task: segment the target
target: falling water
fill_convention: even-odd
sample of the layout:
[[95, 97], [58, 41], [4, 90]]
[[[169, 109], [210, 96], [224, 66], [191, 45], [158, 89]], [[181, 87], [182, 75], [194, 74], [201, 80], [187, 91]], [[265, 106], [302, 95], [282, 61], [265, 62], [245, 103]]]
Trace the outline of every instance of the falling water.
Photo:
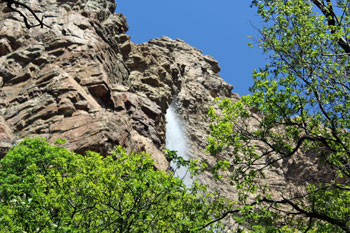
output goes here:
[[[189, 159], [187, 152], [187, 145], [186, 138], [184, 130], [184, 127], [176, 113], [173, 104], [171, 104], [168, 109], [165, 116], [167, 124], [166, 125], [166, 148], [170, 150], [177, 151], [177, 155], [187, 160]], [[178, 168], [175, 163], [171, 163], [171, 167], [175, 170], [175, 176], [184, 179], [184, 182], [187, 187], [191, 186], [193, 182], [190, 176], [190, 173], [187, 168], [182, 166]]]

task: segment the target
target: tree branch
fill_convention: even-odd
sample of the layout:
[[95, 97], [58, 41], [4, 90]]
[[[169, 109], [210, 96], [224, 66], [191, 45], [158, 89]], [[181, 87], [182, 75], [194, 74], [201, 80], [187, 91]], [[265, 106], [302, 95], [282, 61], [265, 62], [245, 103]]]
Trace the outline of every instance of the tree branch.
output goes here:
[[225, 212], [222, 216], [216, 219], [215, 219], [201, 227], [201, 228], [195, 230], [201, 231], [199, 230], [202, 230], [215, 223], [216, 222], [217, 222], [225, 218], [227, 215], [237, 213], [241, 211], [238, 209], [234, 210], [233, 210]]
[[[49, 28], [52, 28], [44, 23], [43, 20], [45, 16], [43, 16], [41, 20], [36, 14], [30, 7], [23, 3], [19, 2], [15, 0], [5, 0], [3, 1], [7, 2], [7, 7], [11, 9], [13, 11], [19, 13], [22, 17], [26, 27], [28, 29], [39, 26], [42, 28], [45, 26]], [[15, 7], [21, 6], [28, 10], [34, 17], [39, 23], [36, 25], [32, 25], [28, 22], [28, 18], [20, 11], [16, 9], [12, 6], [14, 3]]]
[[[297, 211], [297, 213], [292, 214], [303, 215], [309, 218], [309, 221], [308, 226], [305, 232], [306, 232], [311, 229], [313, 219], [317, 219], [320, 220], [325, 221], [335, 226], [339, 227], [347, 233], [350, 233], [350, 228], [346, 226], [348, 225], [346, 223], [328, 216], [317, 212], [314, 209], [310, 212], [303, 209], [295, 203], [290, 199], [274, 200], [264, 197], [258, 202], [254, 202], [248, 205], [249, 206], [254, 206], [262, 202], [272, 204], [282, 204], [291, 206], [293, 209]], [[227, 215], [239, 213], [242, 210], [238, 209], [234, 209], [236, 210], [231, 210], [226, 212], [223, 214], [218, 218], [211, 221], [203, 226], [199, 229], [195, 229], [198, 230], [202, 230], [211, 225], [225, 218]]]
[[289, 199], [275, 200], [267, 199], [266, 197], [262, 199], [261, 202], [271, 203], [282, 204], [287, 204], [300, 213], [300, 214], [305, 215], [305, 216], [310, 218], [322, 220], [327, 222], [331, 224], [339, 227], [345, 231], [345, 232], [350, 233], [350, 228], [347, 227], [346, 223], [328, 216], [318, 213], [315, 211], [309, 212], [303, 209], [299, 206], [290, 200]]
[[[322, 3], [318, 0], [312, 0], [312, 1], [326, 17], [328, 24], [331, 28], [331, 33], [334, 34], [338, 31], [334, 28], [337, 26], [339, 26], [339, 22], [337, 17], [335, 13], [332, 5], [330, 0], [327, 0], [328, 7], [323, 2]], [[350, 53], [350, 44], [342, 37], [341, 36], [338, 40], [338, 43], [341, 48], [346, 52], [344, 53]]]

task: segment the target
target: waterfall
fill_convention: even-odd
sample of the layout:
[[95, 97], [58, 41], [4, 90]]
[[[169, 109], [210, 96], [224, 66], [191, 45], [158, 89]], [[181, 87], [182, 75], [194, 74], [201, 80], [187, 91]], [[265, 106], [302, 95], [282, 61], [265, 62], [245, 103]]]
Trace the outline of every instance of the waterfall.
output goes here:
[[[166, 148], [169, 150], [177, 151], [177, 155], [180, 156], [186, 160], [190, 159], [187, 153], [187, 141], [184, 129], [184, 127], [176, 113], [175, 108], [172, 103], [167, 110], [165, 117], [166, 119]], [[187, 168], [182, 166], [177, 168], [176, 164], [172, 163], [170, 165], [174, 170], [176, 176], [184, 180], [185, 186], [190, 187], [193, 182], [190, 176], [190, 173]]]

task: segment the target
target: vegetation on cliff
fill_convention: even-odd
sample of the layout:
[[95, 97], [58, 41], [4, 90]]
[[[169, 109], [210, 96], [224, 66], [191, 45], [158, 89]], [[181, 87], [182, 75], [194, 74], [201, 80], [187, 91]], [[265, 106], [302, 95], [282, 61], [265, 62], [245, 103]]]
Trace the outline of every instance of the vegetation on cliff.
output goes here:
[[[214, 155], [222, 153], [232, 152], [232, 158], [221, 165], [232, 166], [231, 180], [239, 193], [240, 202], [245, 208], [230, 213], [241, 213], [236, 219], [256, 227], [258, 232], [268, 231], [307, 232], [350, 232], [350, 84], [349, 79], [350, 33], [350, 20], [349, 1], [341, 0], [332, 1], [328, 0], [295, 0], [291, 1], [279, 0], [270, 0], [260, 1], [254, 0], [252, 4], [258, 9], [258, 13], [266, 24], [262, 30], [259, 44], [269, 56], [269, 64], [254, 73], [254, 84], [251, 89], [251, 95], [242, 97], [240, 101], [233, 103], [228, 100], [221, 101], [219, 105], [221, 111], [216, 112], [211, 108], [210, 115], [213, 121], [208, 150]], [[281, 168], [301, 154], [312, 159], [319, 170], [315, 170], [313, 179], [306, 180], [300, 177], [295, 181], [305, 188], [299, 190], [289, 190], [285, 186], [277, 193], [278, 188], [269, 186], [265, 180], [265, 173], [267, 169]]]
[[[239, 228], [255, 232], [350, 232], [350, 85], [349, 81], [350, 29], [349, 0], [252, 0], [266, 26], [262, 29], [259, 44], [270, 57], [270, 64], [254, 73], [254, 85], [251, 89], [252, 94], [236, 102], [221, 100], [217, 113], [213, 107], [209, 113], [212, 120], [208, 151], [219, 159], [216, 167], [211, 167], [216, 179], [221, 177], [220, 169], [229, 168], [231, 183], [238, 194], [237, 202], [230, 206], [221, 199], [209, 194], [205, 188], [197, 184], [187, 189], [182, 181], [169, 173], [155, 170], [153, 162], [147, 154], [127, 154], [119, 146], [113, 154], [104, 158], [97, 153], [89, 152], [84, 156], [69, 151], [59, 146], [52, 146], [42, 139], [27, 139], [12, 149], [0, 162], [0, 232], [187, 232], [192, 231], [221, 232], [220, 221], [230, 215]], [[2, 92], [9, 100], [2, 103], [6, 120], [12, 119], [11, 130], [22, 137], [39, 132], [52, 136], [52, 131], [71, 140], [80, 151], [96, 147], [96, 141], [108, 134], [98, 146], [108, 152], [106, 144], [111, 146], [118, 142], [135, 149], [141, 140], [146, 145], [150, 136], [159, 147], [163, 133], [156, 134], [163, 124], [159, 117], [176, 88], [170, 88], [173, 80], [183, 78], [185, 73], [195, 74], [186, 85], [196, 98], [190, 98], [184, 94], [178, 98], [183, 104], [184, 113], [197, 117], [199, 111], [196, 105], [204, 105], [217, 95], [231, 97], [231, 88], [218, 78], [219, 67], [215, 61], [197, 51], [197, 56], [185, 43], [164, 38], [137, 47], [131, 43], [126, 35], [127, 26], [122, 16], [112, 16], [114, 1], [109, 0], [109, 6], [97, 11], [95, 23], [87, 23], [91, 18], [87, 9], [81, 15], [73, 13], [67, 4], [62, 12], [52, 6], [50, 13], [55, 17], [55, 27], [51, 31], [54, 39], [39, 42], [44, 45], [38, 49], [28, 49], [28, 60], [19, 49], [20, 44], [38, 45], [36, 38], [47, 38], [42, 36], [30, 37], [26, 32], [4, 42], [2, 55], [6, 56], [2, 81], [8, 88]], [[179, 48], [176, 59], [160, 64], [144, 57], [142, 51], [153, 55], [165, 51], [163, 56], [154, 56], [159, 60], [168, 58], [172, 50]], [[270, 182], [268, 173], [274, 170], [289, 182], [277, 185]], [[131, 87], [149, 94], [156, 105], [143, 96], [125, 92]], [[27, 79], [38, 80], [32, 83], [34, 94], [21, 87]], [[30, 24], [23, 18], [26, 27], [46, 26], [37, 18], [38, 24]], [[12, 11], [16, 12], [16, 1], [5, 1]], [[144, 66], [150, 66], [151, 76], [145, 80]], [[308, 163], [309, 174], [296, 174]], [[106, 48], [105, 59], [100, 59], [99, 48]], [[204, 119], [192, 118], [198, 129]], [[60, 76], [68, 63], [71, 73]], [[22, 72], [30, 64], [29, 76], [22, 76]], [[92, 49], [84, 46], [94, 39], [96, 43]], [[171, 85], [160, 95], [158, 89], [167, 85]], [[120, 83], [128, 83], [131, 79], [132, 86], [120, 87]], [[58, 114], [62, 117], [61, 121], [50, 119]], [[62, 91], [51, 91], [51, 86], [60, 87]], [[59, 80], [60, 85], [52, 85], [51, 80]], [[198, 91], [206, 88], [210, 89], [210, 94]], [[71, 17], [56, 17], [64, 12]], [[170, 159], [176, 159], [175, 153], [169, 153]], [[69, 49], [80, 51], [67, 55]], [[158, 83], [159, 73], [163, 78], [162, 84]], [[193, 134], [195, 140], [202, 142], [198, 135]], [[18, 84], [18, 91], [14, 91], [13, 84]], [[41, 84], [48, 88], [34, 89]], [[84, 66], [74, 65], [79, 60]], [[87, 56], [97, 58], [86, 61]], [[79, 1], [82, 7], [87, 1]], [[67, 30], [75, 36], [66, 35]], [[105, 72], [99, 67], [108, 67]], [[199, 60], [182, 59], [191, 57]], [[98, 18], [103, 24], [97, 23]]]

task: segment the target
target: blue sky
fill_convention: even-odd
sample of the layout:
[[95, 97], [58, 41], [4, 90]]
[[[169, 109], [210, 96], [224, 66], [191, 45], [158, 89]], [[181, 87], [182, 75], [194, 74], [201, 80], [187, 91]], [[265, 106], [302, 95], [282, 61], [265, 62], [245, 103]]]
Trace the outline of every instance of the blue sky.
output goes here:
[[117, 7], [116, 12], [121, 13], [125, 15], [130, 29], [128, 33], [134, 43], [142, 43], [154, 38], [158, 38], [162, 36], [167, 36], [173, 39], [179, 38], [200, 50], [205, 54], [213, 57], [218, 61], [221, 68], [220, 76], [227, 82], [234, 86], [234, 92], [244, 95], [249, 94], [248, 88], [252, 85], [252, 79], [251, 75], [253, 70], [263, 66], [267, 61], [261, 49], [255, 44], [252, 49], [248, 47], [248, 43], [253, 41], [247, 37], [252, 36], [257, 39], [258, 33], [252, 25], [259, 27], [261, 25], [254, 8], [250, 8], [250, 0], [222, 0], [218, 1], [208, 0], [179, 0], [175, 1], [165, 0], [117, 0]]

